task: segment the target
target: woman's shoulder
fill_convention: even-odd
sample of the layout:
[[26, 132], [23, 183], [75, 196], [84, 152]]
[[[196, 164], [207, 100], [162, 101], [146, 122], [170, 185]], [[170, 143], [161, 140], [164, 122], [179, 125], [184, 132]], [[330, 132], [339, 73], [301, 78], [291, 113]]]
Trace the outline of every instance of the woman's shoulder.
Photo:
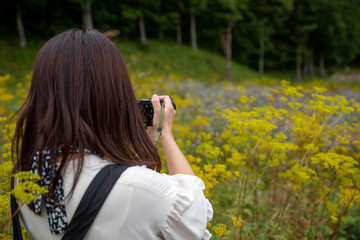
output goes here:
[[183, 174], [169, 175], [164, 173], [160, 173], [144, 166], [132, 166], [127, 169], [120, 178], [119, 183], [127, 183], [135, 185], [142, 187], [149, 188], [155, 191], [171, 196], [183, 185], [193, 185], [194, 188], [197, 188], [201, 191], [205, 189], [203, 181], [199, 177]]
[[[160, 173], [144, 166], [130, 166], [123, 172], [121, 176], [117, 182], [117, 185], [131, 185], [136, 187], [141, 188], [151, 189], [155, 191], [164, 193], [168, 195], [175, 190], [180, 185], [185, 182], [193, 184], [198, 188], [204, 191], [205, 187], [203, 181], [199, 178], [195, 176], [183, 174], [169, 175], [164, 173]], [[84, 178], [92, 178], [104, 167], [109, 164], [113, 164], [113, 162], [103, 159], [95, 155], [90, 155], [86, 157], [81, 175], [87, 176]], [[68, 173], [74, 171], [70, 166], [70, 169], [65, 171]]]

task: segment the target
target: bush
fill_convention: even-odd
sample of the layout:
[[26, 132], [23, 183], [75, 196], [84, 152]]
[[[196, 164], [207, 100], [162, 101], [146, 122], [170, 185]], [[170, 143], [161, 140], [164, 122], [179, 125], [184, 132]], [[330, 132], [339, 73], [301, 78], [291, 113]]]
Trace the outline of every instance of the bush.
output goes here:
[[[240, 83], [207, 81], [202, 82], [171, 75], [164, 77], [142, 73], [133, 75], [132, 80], [138, 99], [149, 97], [154, 93], [172, 95], [177, 106], [177, 117], [174, 127], [174, 134], [180, 147], [184, 152], [197, 175], [202, 178], [207, 188], [205, 194], [214, 206], [214, 218], [208, 227], [212, 232], [216, 239], [342, 239], [351, 238], [352, 231], [359, 225], [359, 219], [355, 213], [359, 210], [360, 198], [360, 172], [359, 163], [360, 151], [359, 102], [357, 90], [345, 89], [336, 92], [327, 90], [324, 82], [309, 83], [305, 86], [292, 86], [287, 81], [268, 80], [260, 81], [256, 80]], [[8, 186], [8, 176], [12, 165], [9, 154], [13, 125], [5, 123], [13, 113], [9, 109], [9, 102], [23, 100], [28, 84], [20, 84], [14, 94], [8, 92], [2, 96], [14, 96], [0, 99], [0, 121], [3, 126], [0, 136], [0, 149], [2, 156], [2, 164], [0, 168], [2, 186]], [[4, 219], [8, 214], [8, 200], [9, 187], [1, 188], [2, 194], [1, 208]], [[6, 91], [6, 82], [2, 76], [0, 83], [0, 91]], [[160, 153], [166, 170], [163, 150], [159, 148]], [[7, 234], [3, 227], [2, 233]]]

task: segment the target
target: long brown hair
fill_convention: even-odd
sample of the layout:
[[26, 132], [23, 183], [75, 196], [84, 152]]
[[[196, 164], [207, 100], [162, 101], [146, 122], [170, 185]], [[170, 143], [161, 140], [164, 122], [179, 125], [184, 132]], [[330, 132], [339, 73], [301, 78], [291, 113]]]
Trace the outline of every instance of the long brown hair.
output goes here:
[[[72, 29], [57, 35], [44, 44], [35, 59], [30, 90], [26, 100], [19, 112], [19, 117], [16, 128], [12, 152], [17, 157], [14, 172], [23, 171], [29, 171], [32, 164], [33, 158], [38, 150], [40, 154], [38, 165], [43, 165], [42, 150], [49, 149], [51, 154], [51, 166], [55, 167], [59, 147], [62, 148], [62, 159], [60, 163], [59, 170], [50, 176], [52, 184], [50, 192], [53, 196], [54, 184], [59, 178], [61, 170], [65, 168], [68, 163], [67, 159], [73, 152], [75, 147], [81, 150], [88, 149], [118, 164], [129, 165], [145, 165], [152, 169], [160, 170], [161, 164], [156, 148], [147, 134], [137, 107], [136, 100], [129, 76], [124, 63], [116, 46], [106, 37], [97, 30], [86, 30]], [[84, 160], [82, 153], [77, 167], [72, 193], [80, 174]]]

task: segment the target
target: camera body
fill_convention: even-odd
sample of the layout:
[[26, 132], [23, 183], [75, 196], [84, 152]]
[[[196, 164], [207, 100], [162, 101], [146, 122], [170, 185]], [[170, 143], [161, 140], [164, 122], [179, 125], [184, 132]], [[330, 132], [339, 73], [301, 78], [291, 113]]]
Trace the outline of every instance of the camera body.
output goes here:
[[[137, 100], [137, 101], [140, 112], [143, 118], [144, 125], [147, 127], [148, 126], [153, 126], [153, 121], [154, 111], [153, 106], [151, 100], [151, 98], [143, 98], [145, 99]], [[171, 96], [169, 96], [171, 100], [171, 102], [175, 110], [176, 110], [176, 106]], [[163, 101], [160, 101], [160, 104], [163, 104]]]

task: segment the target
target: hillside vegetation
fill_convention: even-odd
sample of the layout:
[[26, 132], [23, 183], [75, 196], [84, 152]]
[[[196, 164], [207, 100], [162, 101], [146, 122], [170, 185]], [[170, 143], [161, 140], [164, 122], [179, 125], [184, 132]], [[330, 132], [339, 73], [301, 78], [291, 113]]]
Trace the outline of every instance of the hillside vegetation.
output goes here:
[[[225, 76], [225, 58], [217, 54], [204, 50], [199, 49], [195, 51], [189, 47], [172, 43], [156, 41], [149, 42], [148, 46], [142, 47], [137, 43], [131, 42], [126, 42], [115, 40], [116, 43], [123, 57], [130, 74], [143, 72], [160, 75], [176, 74], [185, 78], [190, 78], [208, 81], [211, 80], [222, 80]], [[0, 76], [9, 73], [17, 79], [23, 78], [27, 74], [31, 72], [33, 62], [42, 43], [31, 43], [25, 50], [5, 42], [0, 42]], [[258, 76], [256, 72], [233, 61], [232, 66], [232, 80], [238, 81], [255, 78]]]

